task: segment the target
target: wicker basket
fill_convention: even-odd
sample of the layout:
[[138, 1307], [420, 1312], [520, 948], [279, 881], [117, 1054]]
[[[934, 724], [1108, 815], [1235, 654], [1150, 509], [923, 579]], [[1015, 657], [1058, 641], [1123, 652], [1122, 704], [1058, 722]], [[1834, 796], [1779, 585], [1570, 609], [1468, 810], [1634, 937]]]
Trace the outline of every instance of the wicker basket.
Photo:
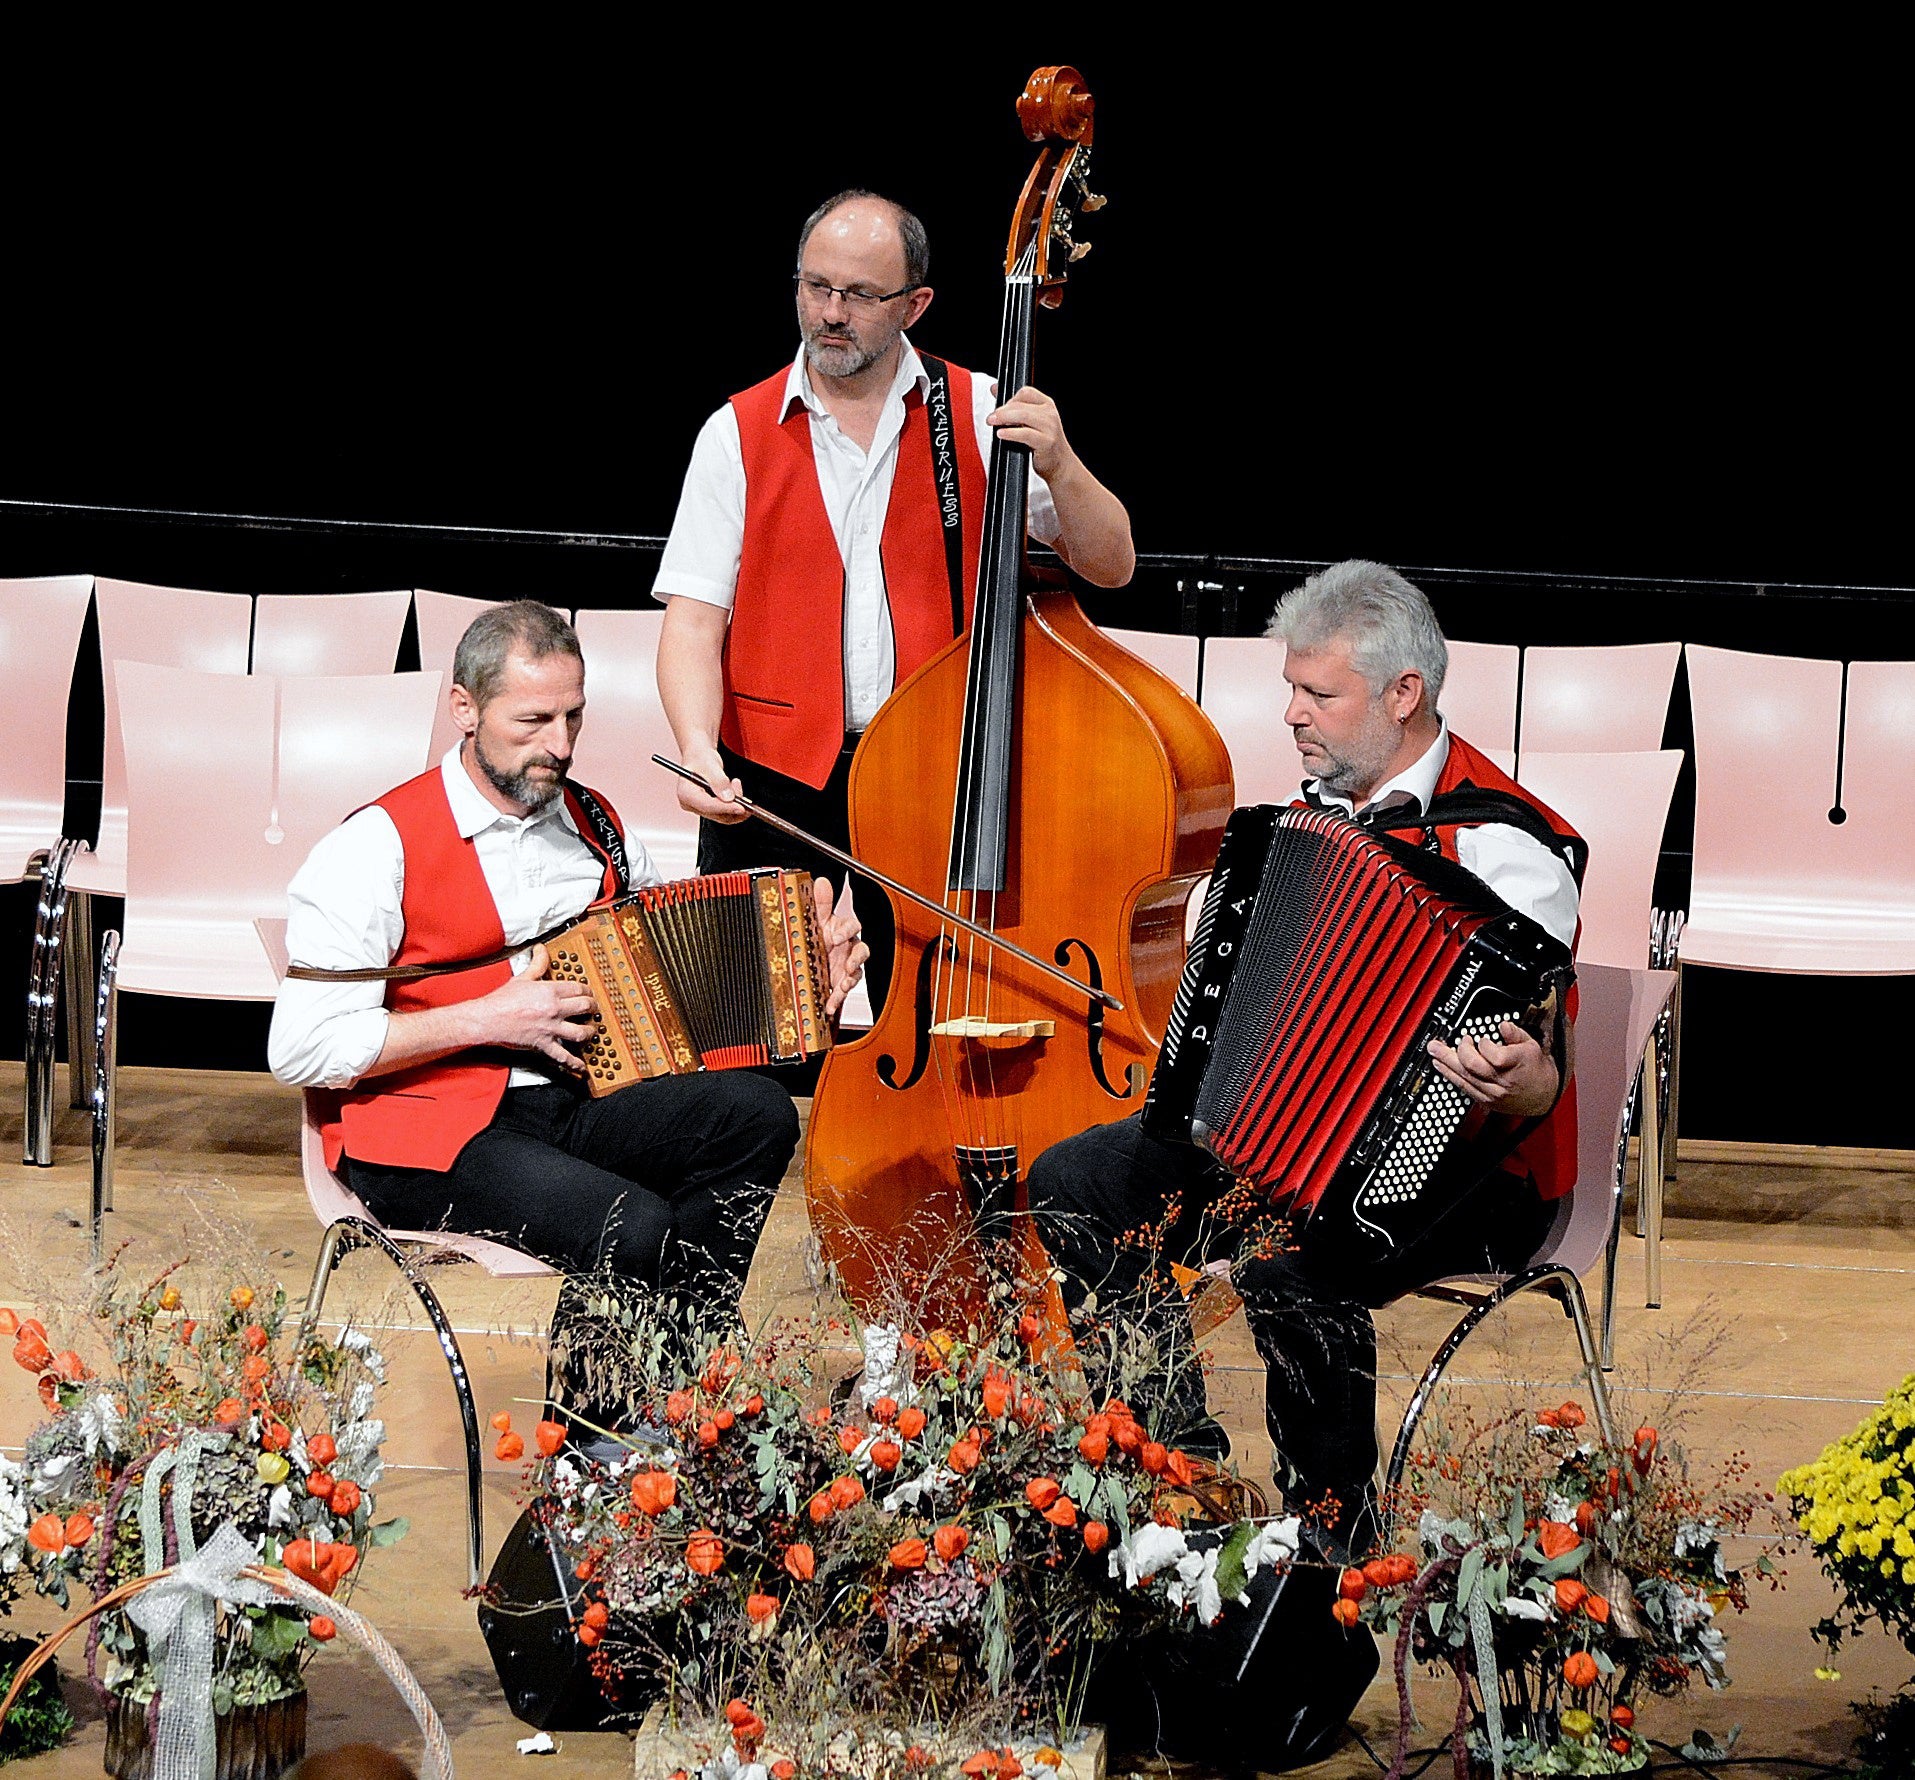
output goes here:
[[[239, 1574], [333, 1620], [339, 1629], [371, 1655], [394, 1685], [420, 1727], [425, 1746], [423, 1780], [453, 1780], [449, 1743], [440, 1717], [402, 1659], [384, 1637], [362, 1616], [277, 1566], [248, 1565]], [[303, 1755], [306, 1699], [304, 1693], [269, 1706], [245, 1708], [216, 1720], [219, 1743], [218, 1780], [268, 1780]], [[123, 1603], [174, 1574], [169, 1567], [113, 1589], [47, 1636], [22, 1662], [0, 1709], [1, 1725], [32, 1675], [55, 1654], [62, 1643], [99, 1613]], [[123, 1780], [149, 1780], [152, 1757], [144, 1707], [120, 1700], [108, 1713], [107, 1771]], [[298, 1748], [282, 1766], [267, 1765], [290, 1747], [296, 1734]]]

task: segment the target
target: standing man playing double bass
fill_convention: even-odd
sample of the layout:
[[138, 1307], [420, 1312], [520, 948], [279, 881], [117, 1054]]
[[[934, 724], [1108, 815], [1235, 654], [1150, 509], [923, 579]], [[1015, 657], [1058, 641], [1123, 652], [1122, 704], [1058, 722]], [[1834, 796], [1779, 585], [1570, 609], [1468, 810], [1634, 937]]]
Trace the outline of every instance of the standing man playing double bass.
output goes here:
[[[999, 407], [991, 380], [920, 353], [905, 336], [932, 302], [924, 225], [897, 203], [854, 190], [825, 201], [803, 226], [794, 280], [801, 345], [793, 364], [730, 399], [701, 429], [653, 592], [667, 607], [657, 662], [661, 696], [684, 761], [719, 790], [715, 798], [681, 784], [680, 803], [701, 817], [700, 871], [776, 863], [835, 877], [824, 857], [757, 824], [741, 831], [740, 791], [839, 847], [849, 845], [846, 790], [855, 741], [892, 690], [964, 628], [975, 588], [991, 433], [1032, 451], [1028, 530], [1094, 585], [1123, 586], [1136, 565], [1127, 512], [1071, 449], [1052, 399], [1027, 385]], [[872, 886], [860, 900], [873, 1006], [881, 1003], [891, 968], [892, 924], [888, 900]]]

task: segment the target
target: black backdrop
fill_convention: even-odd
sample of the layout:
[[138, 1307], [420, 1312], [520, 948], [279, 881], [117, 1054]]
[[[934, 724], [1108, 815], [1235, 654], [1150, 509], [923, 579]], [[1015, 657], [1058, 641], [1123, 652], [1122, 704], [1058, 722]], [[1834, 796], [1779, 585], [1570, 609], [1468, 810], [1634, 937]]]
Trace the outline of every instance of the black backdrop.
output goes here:
[[1039, 61], [1076, 57], [1098, 99], [1096, 246], [1038, 339], [1038, 370], [1089, 460], [1130, 503], [1143, 549], [1793, 581], [1909, 582], [1894, 523], [1908, 355], [1888, 246], [1899, 229], [1888, 116], [1874, 101], [1868, 43], [1700, 43], [1393, 36], [1358, 21], [1341, 43], [1274, 29], [1212, 40], [1160, 18], [1148, 37], [989, 22], [1009, 49], [969, 47], [988, 24], [922, 44], [866, 18], [774, 24], [788, 59], [743, 54], [746, 26], [539, 36], [408, 50], [384, 43], [233, 44], [237, 69], [137, 83], [121, 74], [18, 93], [48, 121], [15, 168], [3, 494], [53, 500], [576, 531], [663, 532], [695, 426], [725, 394], [775, 367], [794, 344], [787, 285], [797, 223], [823, 194], [859, 182], [896, 194], [929, 223], [937, 297], [919, 338], [964, 363], [993, 364], [1005, 226], [1028, 159], [1012, 102]]

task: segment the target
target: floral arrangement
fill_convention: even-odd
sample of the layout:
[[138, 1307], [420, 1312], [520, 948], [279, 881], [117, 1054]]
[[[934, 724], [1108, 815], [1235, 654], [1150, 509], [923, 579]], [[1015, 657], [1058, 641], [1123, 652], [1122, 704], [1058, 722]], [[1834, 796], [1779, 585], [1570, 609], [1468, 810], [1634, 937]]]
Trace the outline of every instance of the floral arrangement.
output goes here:
[[[546, 1418], [533, 1428], [527, 1491], [587, 1590], [578, 1633], [608, 1694], [634, 1704], [663, 1694], [675, 1719], [712, 1730], [687, 1772], [713, 1778], [1043, 1774], [1075, 1735], [1094, 1658], [1111, 1641], [1158, 1628], [1211, 1622], [1241, 1596], [1259, 1566], [1287, 1562], [1297, 1549], [1297, 1522], [1235, 1519], [1203, 1465], [1155, 1438], [1152, 1409], [1114, 1392], [1092, 1399], [1079, 1370], [1047, 1360], [1042, 1318], [1012, 1306], [998, 1337], [912, 1336], [896, 1326], [866, 1326], [859, 1372], [847, 1326], [794, 1317], [772, 1323], [752, 1342], [714, 1336], [685, 1347], [639, 1334], [634, 1403], [641, 1434], [610, 1442]], [[508, 1410], [493, 1418], [502, 1460], [527, 1455]]]
[[1437, 1425], [1411, 1457], [1396, 1510], [1397, 1546], [1344, 1573], [1333, 1613], [1347, 1627], [1363, 1622], [1394, 1638], [1404, 1751], [1411, 1723], [1410, 1661], [1450, 1667], [1460, 1687], [1452, 1747], [1456, 1772], [1598, 1773], [1640, 1769], [1649, 1758], [1637, 1716], [1649, 1696], [1681, 1694], [1698, 1677], [1713, 1689], [1728, 1683], [1722, 1615], [1746, 1608], [1751, 1576], [1776, 1576], [1766, 1551], [1745, 1570], [1729, 1563], [1725, 1542], [1757, 1525], [1767, 1498], [1745, 1486], [1746, 1461], [1736, 1456], [1705, 1481], [1682, 1448], [1643, 1424], [1620, 1451], [1599, 1440], [1578, 1404]]
[[[1840, 1595], [1838, 1611], [1812, 1626], [1812, 1636], [1833, 1653], [1874, 1619], [1915, 1652], [1915, 1375], [1909, 1376], [1853, 1432], [1830, 1444], [1816, 1460], [1784, 1473], [1778, 1484], [1796, 1521]], [[1885, 1773], [1906, 1771], [1915, 1758], [1915, 1698], [1906, 1689], [1887, 1702], [1859, 1708], [1867, 1727], [1860, 1746], [1865, 1758]]]
[[[284, 1290], [221, 1277], [201, 1283], [182, 1260], [141, 1282], [129, 1277], [130, 1252], [122, 1249], [88, 1281], [86, 1298], [71, 1308], [74, 1345], [58, 1349], [41, 1319], [0, 1309], [0, 1334], [11, 1338], [14, 1361], [34, 1376], [49, 1416], [30, 1434], [20, 1462], [0, 1462], [0, 1607], [28, 1583], [66, 1606], [75, 1585], [93, 1600], [205, 1545], [229, 1522], [258, 1561], [279, 1565], [330, 1595], [353, 1574], [366, 1548], [398, 1539], [405, 1523], [373, 1524], [384, 1428], [371, 1414], [385, 1364], [368, 1337], [352, 1330], [293, 1349]], [[217, 1712], [291, 1697], [303, 1690], [302, 1664], [337, 1631], [331, 1620], [279, 1599], [269, 1604], [219, 1609], [212, 1699]], [[161, 1688], [132, 1604], [103, 1613], [88, 1639], [88, 1670], [107, 1691], [125, 1702], [150, 1703]]]

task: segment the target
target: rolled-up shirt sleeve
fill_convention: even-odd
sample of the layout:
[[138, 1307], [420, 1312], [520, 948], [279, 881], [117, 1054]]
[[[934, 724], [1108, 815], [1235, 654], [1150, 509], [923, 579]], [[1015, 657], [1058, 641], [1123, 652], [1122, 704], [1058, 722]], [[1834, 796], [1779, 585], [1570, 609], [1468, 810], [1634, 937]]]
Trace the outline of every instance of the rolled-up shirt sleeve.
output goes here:
[[[287, 953], [293, 962], [328, 968], [381, 967], [391, 962], [403, 938], [404, 850], [388, 814], [375, 806], [362, 810], [320, 841], [294, 877], [288, 891]], [[338, 1088], [354, 1086], [384, 1049], [389, 1021], [382, 982], [310, 982], [287, 979], [280, 985], [270, 1029], [267, 1058], [274, 1076], [292, 1086]]]

